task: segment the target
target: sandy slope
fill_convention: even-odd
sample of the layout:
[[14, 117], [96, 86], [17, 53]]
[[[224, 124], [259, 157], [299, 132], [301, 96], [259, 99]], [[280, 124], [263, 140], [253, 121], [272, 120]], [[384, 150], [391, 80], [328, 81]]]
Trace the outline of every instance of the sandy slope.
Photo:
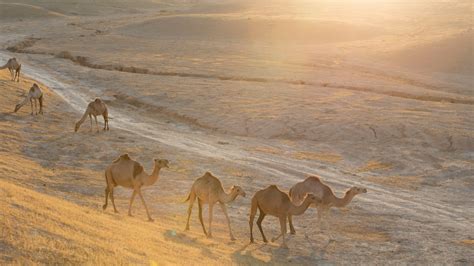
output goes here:
[[[151, 260], [166, 263], [184, 263], [201, 255], [201, 264], [314, 263], [471, 263], [474, 259], [472, 251], [474, 209], [471, 195], [473, 188], [473, 104], [472, 77], [466, 72], [470, 45], [465, 45], [466, 22], [464, 2], [438, 3], [419, 9], [419, 5], [404, 5], [402, 9], [389, 3], [370, 9], [372, 16], [365, 16], [364, 6], [350, 8], [339, 3], [303, 8], [290, 4], [282, 11], [279, 1], [266, 1], [261, 4], [246, 3], [193, 5], [142, 1], [136, 7], [123, 0], [112, 6], [105, 0], [99, 8], [67, 1], [21, 1], [36, 6], [14, 5], [18, 12], [34, 19], [6, 20], [0, 25], [1, 62], [13, 55], [20, 59], [26, 74], [48, 86], [45, 117], [31, 117], [27, 106], [15, 115], [10, 112], [33, 81], [9, 82], [6, 70], [0, 72], [1, 110], [0, 176], [5, 197], [1, 201], [4, 241], [0, 243], [1, 259], [8, 262], [102, 262], [106, 261], [147, 263]], [[194, 178], [209, 170], [221, 177], [226, 187], [236, 183], [243, 186], [248, 195], [274, 182], [286, 190], [309, 174], [320, 174], [340, 194], [351, 185], [366, 186], [370, 192], [351, 203], [351, 211], [334, 211], [331, 230], [320, 232], [314, 224], [315, 210], [297, 220], [297, 234], [289, 239], [290, 251], [278, 249], [277, 244], [247, 246], [249, 198], [239, 199], [228, 207], [237, 241], [229, 243], [223, 215], [216, 210], [216, 240], [206, 240], [194, 218], [191, 232], [182, 233], [187, 205], [181, 203]], [[130, 191], [119, 189], [116, 196], [121, 214], [101, 213], [104, 185], [103, 170], [109, 162], [126, 151], [150, 169], [152, 158], [165, 158], [171, 161], [172, 168], [164, 172], [156, 185], [145, 190], [145, 196], [156, 222], [148, 225], [140, 202], [135, 205], [135, 219], [124, 216]], [[74, 122], [90, 100], [99, 96], [108, 102], [111, 112], [111, 131], [104, 134], [88, 133], [88, 121], [76, 135], [72, 131]], [[344, 29], [383, 27], [385, 35], [376, 32], [372, 38], [353, 39], [338, 35], [334, 39], [317, 31], [340, 25]], [[323, 40], [307, 44], [280, 45], [299, 31], [316, 35]], [[270, 218], [264, 224], [268, 235], [279, 232], [275, 219]], [[414, 73], [402, 67], [422, 61], [425, 73]], [[449, 47], [460, 47], [447, 68], [442, 64], [448, 56]], [[36, 215], [42, 218], [43, 232], [33, 222], [22, 224], [16, 220], [27, 221]], [[342, 21], [314, 29], [316, 21], [333, 21], [336, 13]], [[67, 15], [34, 18], [40, 9]], [[394, 66], [387, 66], [386, 57], [400, 59]], [[32, 204], [27, 194], [45, 204]], [[39, 235], [37, 239], [30, 240], [30, 230]], [[275, 31], [270, 35], [259, 36], [268, 29]], [[434, 64], [423, 61], [435, 55]], [[135, 236], [132, 228], [141, 225]], [[288, 34], [286, 26], [297, 32]], [[185, 31], [194, 24], [202, 26]], [[219, 28], [223, 19], [227, 27]], [[255, 25], [255, 32], [246, 32]], [[288, 24], [293, 15], [298, 18]]]
[[[333, 224], [330, 237], [337, 242], [328, 241], [328, 233], [318, 233], [312, 225], [314, 220], [298, 219], [297, 229], [302, 233], [290, 239], [290, 245], [295, 246], [290, 251], [280, 250], [274, 245], [258, 245], [247, 246], [247, 215], [249, 199], [241, 200], [231, 205], [230, 212], [238, 242], [228, 242], [223, 216], [217, 214], [216, 240], [207, 240], [202, 236], [195, 218], [190, 233], [181, 233], [184, 222], [185, 206], [181, 203], [193, 178], [209, 168], [222, 177], [226, 186], [232, 183], [243, 184], [249, 195], [267, 182], [288, 183], [271, 177], [287, 173], [290, 168], [285, 169], [263, 162], [263, 158], [254, 157], [251, 161], [263, 163], [254, 165], [264, 171], [258, 171], [251, 165], [244, 167], [211, 157], [187, 152], [182, 149], [140, 137], [133, 132], [125, 132], [116, 129], [118, 120], [111, 120], [112, 131], [105, 134], [87, 134], [87, 124], [80, 134], [72, 133], [73, 122], [78, 116], [66, 103], [53, 94], [47, 93], [45, 118], [29, 117], [27, 109], [13, 115], [8, 107], [17, 101], [21, 92], [32, 82], [13, 83], [5, 80], [7, 76], [3, 72], [1, 86], [10, 96], [2, 99], [2, 133], [7, 139], [2, 145], [2, 155], [1, 174], [9, 184], [4, 186], [7, 196], [2, 206], [5, 210], [5, 235], [3, 260], [20, 262], [31, 261], [65, 262], [94, 261], [102, 262], [106, 260], [142, 262], [152, 260], [185, 263], [187, 258], [175, 257], [180, 253], [203, 255], [211, 264], [229, 261], [240, 264], [252, 264], [265, 262], [288, 263], [342, 262], [348, 259], [364, 263], [369, 255], [372, 263], [385, 260], [421, 262], [429, 259], [448, 262], [467, 262], [472, 259], [469, 253], [469, 222], [460, 220], [458, 225], [437, 221], [433, 226], [448, 226], [447, 231], [425, 234], [433, 228], [424, 224], [433, 218], [432, 214], [422, 212], [430, 209], [442, 216], [451, 217], [454, 213], [438, 204], [429, 207], [428, 202], [402, 201], [383, 194], [389, 192], [384, 188], [371, 185], [365, 207], [354, 201], [352, 211], [344, 215], [345, 219]], [[146, 197], [157, 222], [151, 225], [145, 223], [143, 210], [138, 203], [136, 207], [137, 218], [101, 213], [103, 182], [102, 170], [106, 163], [116, 157], [121, 152], [128, 152], [139, 158], [149, 168], [149, 157], [164, 157], [171, 160], [173, 168], [165, 172], [155, 188], [146, 190]], [[38, 223], [22, 225], [16, 222], [22, 219], [27, 220], [32, 215], [45, 218], [39, 239], [31, 240], [29, 231], [38, 229]], [[9, 196], [27, 190], [10, 184], [14, 183], [39, 192], [31, 192], [33, 198], [46, 204], [34, 204], [20, 196]], [[129, 193], [118, 189], [119, 210], [125, 210]], [[384, 184], [410, 189], [405, 177], [397, 182], [395, 178]], [[394, 208], [385, 213], [379, 209], [375, 217], [373, 212], [382, 200]], [[270, 234], [277, 234], [277, 228], [270, 217], [266, 227]], [[420, 241], [427, 247], [443, 246], [421, 254], [422, 247], [413, 244]], [[337, 162], [339, 158], [321, 155], [312, 159]], [[77, 218], [83, 212], [87, 212], [87, 219], [82, 223]], [[123, 226], [129, 226], [133, 236], [123, 233]], [[419, 208], [414, 212], [407, 212], [403, 205]], [[367, 171], [381, 167], [376, 164], [360, 171]], [[56, 229], [57, 225], [66, 224], [70, 229]], [[41, 206], [50, 206], [49, 209], [32, 210]], [[138, 232], [132, 229], [137, 223], [141, 225]], [[127, 242], [126, 246], [116, 246], [116, 242]], [[108, 242], [99, 244], [98, 240], [106, 238]], [[67, 239], [58, 243], [58, 235]], [[279, 151], [260, 149], [264, 153]], [[416, 188], [417, 181], [416, 177], [411, 184]], [[299, 156], [317, 156], [310, 153]], [[199, 140], [195, 139], [193, 143], [199, 145]], [[112, 229], [105, 225], [111, 222]], [[440, 238], [447, 242], [439, 243]]]

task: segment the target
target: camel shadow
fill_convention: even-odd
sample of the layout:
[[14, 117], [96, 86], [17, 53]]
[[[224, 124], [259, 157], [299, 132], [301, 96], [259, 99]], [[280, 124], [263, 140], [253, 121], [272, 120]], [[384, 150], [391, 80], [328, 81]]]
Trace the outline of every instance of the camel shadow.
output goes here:
[[178, 232], [175, 230], [167, 230], [163, 235], [167, 241], [171, 241], [176, 243], [194, 247], [200, 249], [202, 253], [202, 255], [211, 258], [216, 259], [220, 258], [211, 252], [211, 251], [206, 244], [198, 242], [198, 237], [191, 237], [187, 235], [184, 233]]
[[[308, 255], [301, 255], [297, 250], [296, 252], [292, 251], [292, 247], [288, 248], [284, 248], [280, 246], [276, 246], [266, 243], [247, 243], [232, 254], [232, 260], [239, 265], [253, 265], [276, 264], [324, 264], [329, 262], [325, 258], [326, 250], [333, 242], [331, 241], [324, 246], [319, 248], [310, 243], [311, 253]], [[256, 250], [260, 253], [266, 254], [271, 256], [270, 260], [264, 260], [260, 259], [253, 254]]]

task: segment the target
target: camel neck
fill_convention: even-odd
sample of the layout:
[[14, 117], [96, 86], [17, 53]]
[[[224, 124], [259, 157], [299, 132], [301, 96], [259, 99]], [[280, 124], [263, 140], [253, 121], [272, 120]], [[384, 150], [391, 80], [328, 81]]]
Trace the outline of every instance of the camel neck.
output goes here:
[[237, 193], [233, 193], [231, 192], [229, 193], [223, 192], [224, 195], [222, 199], [223, 203], [226, 203], [234, 201], [237, 196]]
[[334, 197], [334, 206], [337, 207], [344, 207], [350, 203], [354, 196], [353, 194], [349, 193], [346, 192], [346, 193], [343, 198], [339, 198], [335, 196]]
[[159, 173], [161, 168], [159, 166], [155, 165], [153, 171], [147, 180], [144, 185], [151, 185], [155, 183], [158, 179], [159, 177]]
[[292, 204], [292, 208], [290, 208], [289, 213], [293, 215], [302, 215], [307, 209], [311, 203], [309, 200], [305, 200], [302, 204], [298, 206], [291, 203]]

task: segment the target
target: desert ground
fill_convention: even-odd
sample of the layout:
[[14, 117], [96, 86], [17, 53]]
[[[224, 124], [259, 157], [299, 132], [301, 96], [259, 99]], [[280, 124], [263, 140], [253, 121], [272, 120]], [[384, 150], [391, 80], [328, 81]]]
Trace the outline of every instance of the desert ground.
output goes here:
[[[474, 57], [471, 1], [341, 0], [337, 1], [275, 0], [249, 1], [69, 0], [0, 0], [0, 66], [13, 56], [23, 64], [20, 82], [11, 81], [8, 69], [0, 70], [0, 264], [200, 264], [204, 265], [317, 264], [474, 264]], [[305, 214], [294, 218], [297, 234], [288, 236], [288, 249], [280, 248], [280, 241], [265, 244], [255, 226], [256, 243], [249, 244], [249, 213], [252, 194], [274, 183], [285, 192], [311, 174], [320, 176], [340, 198], [351, 186], [365, 187], [369, 192], [358, 196], [344, 209], [332, 209], [328, 227], [319, 228], [316, 208], [310, 208]], [[142, 190], [154, 222], [148, 222], [142, 203], [135, 199], [133, 217], [126, 216], [131, 190], [118, 187], [115, 191], [118, 215], [110, 208], [103, 212], [105, 182], [104, 169], [123, 152], [140, 162], [150, 173], [154, 158], [170, 160], [170, 169], [161, 169], [159, 182]], [[204, 236], [194, 206], [190, 231], [185, 231], [187, 203], [183, 203], [195, 179], [208, 171], [219, 177], [226, 189], [239, 184], [248, 195], [227, 205], [236, 241], [230, 241], [225, 217], [219, 207], [214, 208], [214, 238]], [[99, 96], [109, 106], [110, 132], [90, 132], [88, 119], [75, 134], [74, 125], [90, 102]], [[23, 99], [34, 82], [44, 91], [44, 115], [32, 116], [28, 104], [14, 114], [14, 106]], [[268, 216], [262, 224], [268, 238], [280, 234], [278, 219]]]

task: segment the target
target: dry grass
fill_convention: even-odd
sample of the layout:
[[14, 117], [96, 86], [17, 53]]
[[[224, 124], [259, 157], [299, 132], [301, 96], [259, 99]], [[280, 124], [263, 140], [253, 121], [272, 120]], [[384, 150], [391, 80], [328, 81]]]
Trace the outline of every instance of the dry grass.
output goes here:
[[[193, 233], [188, 234], [176, 233], [177, 229], [182, 227], [181, 220], [172, 216], [161, 219], [154, 223], [145, 222], [142, 217], [132, 218], [125, 215], [101, 211], [96, 196], [91, 197], [79, 190], [98, 186], [94, 177], [100, 176], [99, 172], [85, 168], [63, 165], [52, 168], [25, 154], [30, 142], [38, 144], [33, 132], [39, 131], [47, 135], [49, 130], [55, 134], [47, 137], [51, 139], [62, 139], [66, 133], [61, 129], [64, 125], [58, 116], [71, 121], [70, 115], [54, 108], [60, 105], [59, 98], [41, 84], [47, 103], [45, 117], [31, 117], [28, 105], [15, 114], [10, 110], [20, 100], [33, 82], [23, 77], [20, 83], [8, 81], [8, 71], [0, 71], [0, 87], [5, 93], [5, 97], [0, 98], [0, 131], [2, 138], [0, 145], [0, 224], [1, 231], [0, 244], [0, 261], [13, 264], [73, 264], [86, 263], [95, 265], [100, 264], [150, 263], [153, 261], [159, 264], [184, 264], [195, 263], [195, 258], [201, 257], [200, 264], [213, 264], [217, 262], [215, 253], [218, 249], [224, 256], [218, 260], [229, 264], [234, 247], [226, 245], [220, 246], [204, 238], [196, 238]], [[77, 145], [80, 140], [77, 136], [66, 137], [67, 146], [61, 147], [52, 147], [61, 143], [52, 144], [47, 147], [52, 150]], [[55, 186], [71, 186], [59, 191]], [[174, 199], [164, 198], [164, 200], [179, 200], [177, 195]], [[86, 206], [73, 203], [82, 201]], [[73, 180], [76, 186], [66, 183]], [[53, 151], [44, 151], [53, 156]], [[188, 254], [183, 257], [178, 254]]]
[[464, 245], [473, 246], [474, 246], [474, 239], [463, 239], [465, 240], [460, 240], [459, 243]]
[[377, 161], [370, 160], [372, 161], [367, 162], [367, 164], [363, 166], [356, 170], [358, 172], [368, 172], [382, 170], [387, 170], [392, 168], [392, 166], [391, 164]]
[[302, 152], [297, 152], [292, 154], [292, 157], [301, 160], [314, 160], [331, 163], [336, 163], [342, 160], [342, 158], [339, 154], [327, 153], [317, 153], [313, 152], [301, 151]]

